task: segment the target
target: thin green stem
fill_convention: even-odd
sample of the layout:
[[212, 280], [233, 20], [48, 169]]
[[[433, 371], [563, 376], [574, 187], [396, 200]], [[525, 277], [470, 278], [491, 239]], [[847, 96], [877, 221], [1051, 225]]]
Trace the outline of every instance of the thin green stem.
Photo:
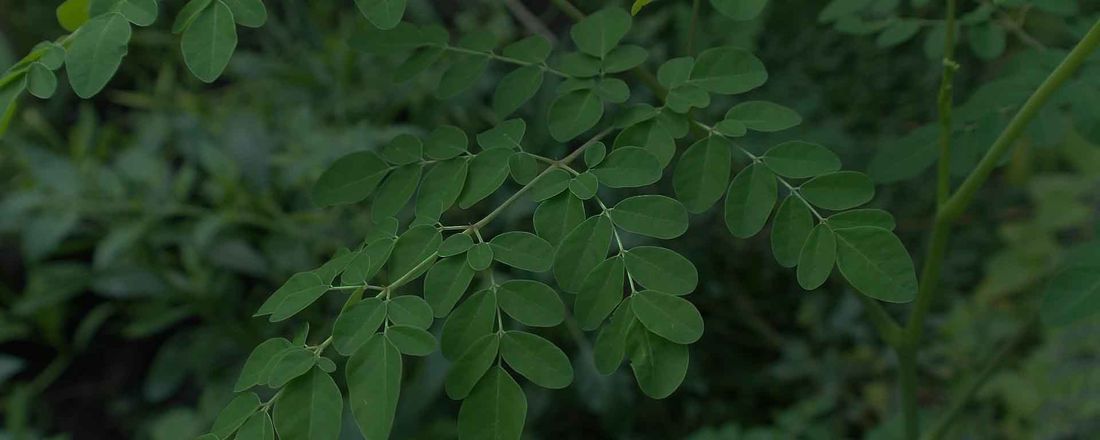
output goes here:
[[558, 165], [566, 165], [579, 157], [587, 149], [608, 135], [613, 130], [609, 128], [600, 132], [588, 141], [583, 144], [571, 153], [551, 166], [545, 169], [530, 182], [507, 199], [499, 206], [480, 220], [472, 225], [470, 229], [480, 229], [489, 223], [498, 216], [509, 206], [517, 200], [534, 185], [533, 184], [560, 166]]
[[[791, 184], [781, 176], [775, 174], [775, 178], [789, 190], [790, 194], [800, 200], [820, 222], [827, 223], [827, 219], [807, 200], [804, 197], [800, 192], [797, 187]], [[761, 162], [760, 158], [738, 144], [731, 138], [714, 129], [713, 127], [697, 121], [692, 121], [694, 126], [697, 126], [707, 131], [707, 135], [714, 136], [719, 136], [730, 140], [732, 145], [741, 153], [755, 163]]]
[[448, 45], [435, 45], [432, 47], [437, 47], [442, 49], [460, 53], [479, 55], [483, 56], [503, 62], [523, 66], [535, 66], [545, 71], [564, 78], [574, 78], [574, 76], [551, 67], [544, 63], [533, 63], [505, 56], [499, 55], [493, 52], [480, 51]]
[[1100, 43], [1100, 21], [1097, 21], [1061, 63], [1028, 99], [960, 187], [938, 207], [930, 236], [930, 243], [921, 276], [917, 296], [906, 327], [904, 340], [897, 350], [900, 364], [900, 377], [907, 438], [914, 439], [919, 435], [916, 406], [916, 352], [923, 334], [924, 323], [936, 291], [952, 225], [971, 203], [978, 189], [987, 181], [1000, 159], [1014, 144], [1016, 140], [1052, 94], [1070, 78]]
[[957, 29], [956, 18], [956, 0], [947, 0], [947, 14], [945, 26], [946, 30], [944, 42], [941, 79], [938, 95], [939, 133], [939, 153], [937, 179], [937, 206], [944, 204], [950, 193], [950, 147], [952, 131], [953, 78], [958, 66], [954, 58], [956, 33]]
[[1050, 96], [1070, 78], [1100, 43], [1100, 20], [1098, 20], [1052, 73], [1044, 81], [1019, 110], [976, 167], [944, 205], [939, 215], [945, 219], [953, 221], [960, 216], [972, 200], [976, 192], [986, 181], [1002, 156], [1009, 150]]

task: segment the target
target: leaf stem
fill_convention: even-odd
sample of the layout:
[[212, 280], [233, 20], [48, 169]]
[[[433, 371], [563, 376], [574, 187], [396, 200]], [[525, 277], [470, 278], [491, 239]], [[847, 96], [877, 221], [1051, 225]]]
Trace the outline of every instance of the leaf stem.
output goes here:
[[691, 17], [689, 27], [686, 48], [686, 53], [690, 56], [695, 56], [694, 46], [694, 42], [698, 20], [700, 7], [700, 0], [693, 0]]
[[489, 52], [473, 50], [455, 46], [447, 45], [436, 45], [432, 46], [446, 50], [461, 53], [485, 56], [485, 57], [507, 63], [523, 66], [535, 66], [545, 71], [564, 78], [574, 78], [574, 76], [559, 70], [553, 68], [544, 63], [533, 63], [513, 58], [500, 55], [490, 51]]
[[930, 236], [930, 242], [920, 280], [918, 293], [905, 330], [905, 336], [897, 351], [900, 364], [900, 378], [907, 439], [916, 439], [919, 434], [916, 406], [916, 351], [921, 339], [926, 318], [936, 291], [952, 225], [971, 203], [978, 189], [987, 181], [1000, 159], [1012, 146], [1051, 95], [1071, 77], [1100, 43], [1100, 20], [1098, 20], [1059, 65], [1044, 81], [1019, 110], [1005, 129], [956, 191], [938, 207]]
[[976, 192], [988, 178], [1002, 156], [1006, 153], [1051, 95], [1069, 79], [1100, 43], [1100, 20], [1098, 20], [1052, 73], [1044, 81], [1019, 110], [976, 167], [948, 200], [939, 215], [948, 220], [955, 220], [960, 216], [972, 200]]
[[947, 6], [946, 29], [943, 52], [941, 80], [937, 99], [939, 119], [939, 153], [937, 179], [937, 206], [945, 203], [950, 193], [950, 147], [952, 131], [953, 77], [959, 66], [954, 59], [956, 33], [957, 29], [956, 20], [956, 0], [947, 0]]

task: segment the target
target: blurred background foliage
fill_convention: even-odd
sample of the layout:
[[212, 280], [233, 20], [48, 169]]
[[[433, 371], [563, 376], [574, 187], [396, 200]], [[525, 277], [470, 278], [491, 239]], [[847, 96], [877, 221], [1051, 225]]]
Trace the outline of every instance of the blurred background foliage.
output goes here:
[[[67, 93], [47, 101], [24, 97], [0, 148], [0, 438], [87, 438], [189, 439], [204, 431], [230, 396], [231, 384], [251, 347], [266, 338], [330, 325], [338, 302], [312, 308], [295, 325], [273, 326], [249, 316], [290, 274], [319, 265], [338, 248], [359, 241], [370, 228], [365, 206], [320, 210], [310, 203], [307, 190], [328, 162], [349, 151], [376, 148], [399, 132], [424, 133], [445, 122], [476, 133], [497, 122], [486, 103], [500, 72], [489, 73], [474, 89], [445, 102], [431, 96], [439, 72], [396, 84], [389, 74], [402, 60], [358, 54], [344, 42], [355, 28], [367, 25], [350, 2], [268, 1], [272, 19], [260, 30], [245, 32], [225, 77], [209, 86], [189, 76], [165, 23], [136, 31], [119, 75], [91, 102]], [[576, 363], [577, 381], [566, 390], [529, 389], [529, 438], [771, 439], [776, 438], [895, 438], [895, 359], [865, 318], [859, 300], [838, 281], [806, 294], [772, 259], [766, 233], [748, 241], [730, 238], [716, 211], [693, 218], [691, 232], [671, 246], [696, 262], [702, 282], [694, 299], [707, 323], [684, 385], [670, 398], [656, 402], [640, 395], [626, 371], [605, 378], [591, 367], [590, 342], [574, 332], [556, 335]], [[1004, 365], [964, 413], [952, 435], [959, 438], [1084, 438], [1100, 429], [1100, 318], [1052, 332], [1031, 325], [1045, 280], [1061, 267], [1100, 257], [1100, 55], [1094, 55], [1075, 80], [1038, 118], [954, 234], [939, 299], [920, 359], [921, 405], [929, 421], [991, 353], [1026, 326]], [[935, 42], [943, 6], [928, 0], [856, 1], [846, 10], [815, 0], [774, 1], [756, 21], [735, 23], [714, 13], [702, 13], [692, 47], [733, 44], [752, 49], [769, 69], [770, 81], [746, 98], [779, 102], [801, 112], [805, 122], [793, 131], [745, 138], [754, 151], [793, 137], [829, 145], [853, 169], [868, 170], [881, 183], [875, 204], [896, 214], [899, 234], [919, 263], [934, 198], [927, 170], [935, 132], [935, 97], [941, 66]], [[960, 0], [963, 27], [956, 87], [958, 175], [965, 174], [1018, 106], [1100, 13], [1098, 0]], [[411, 0], [406, 20], [441, 23], [459, 32], [488, 32], [503, 42], [540, 32], [563, 37], [571, 21], [546, 1], [439, 1]], [[427, 439], [454, 438], [457, 406], [440, 392], [447, 363], [438, 354], [410, 366], [394, 437]], [[649, 67], [686, 52], [692, 1], [658, 0], [641, 11], [627, 40], [650, 48]], [[60, 36], [52, 1], [0, 0], [0, 71], [40, 41]], [[535, 149], [563, 148], [549, 140], [544, 123], [550, 86], [522, 111]], [[880, 35], [908, 19], [918, 28], [900, 43]], [[534, 206], [519, 206], [505, 222], [523, 222]], [[712, 121], [733, 103], [718, 99], [707, 111]], [[587, 12], [613, 2], [576, 1]], [[183, 2], [165, 1], [161, 6], [173, 14]], [[633, 86], [636, 99], [649, 92]], [[519, 18], [526, 12], [543, 24]]]

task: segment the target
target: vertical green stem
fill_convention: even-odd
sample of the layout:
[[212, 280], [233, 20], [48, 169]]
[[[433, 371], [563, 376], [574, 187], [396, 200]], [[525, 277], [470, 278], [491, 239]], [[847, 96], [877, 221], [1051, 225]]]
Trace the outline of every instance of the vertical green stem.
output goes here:
[[954, 59], [955, 43], [957, 26], [955, 16], [956, 0], [947, 0], [946, 23], [946, 29], [943, 52], [941, 81], [938, 95], [939, 131], [939, 152], [937, 182], [937, 206], [944, 204], [950, 193], [950, 147], [952, 130], [953, 78], [958, 65]]
[[929, 247], [920, 279], [920, 287], [907, 325], [903, 342], [898, 349], [900, 376], [906, 439], [916, 439], [919, 434], [916, 406], [916, 353], [922, 336], [925, 319], [931, 306], [938, 282], [952, 224], [969, 205], [977, 191], [988, 179], [999, 160], [1010, 148], [1053, 93], [1070, 78], [1088, 57], [1100, 44], [1100, 21], [1097, 21], [1062, 62], [1027, 100], [974, 169], [955, 192], [939, 205], [931, 233]]

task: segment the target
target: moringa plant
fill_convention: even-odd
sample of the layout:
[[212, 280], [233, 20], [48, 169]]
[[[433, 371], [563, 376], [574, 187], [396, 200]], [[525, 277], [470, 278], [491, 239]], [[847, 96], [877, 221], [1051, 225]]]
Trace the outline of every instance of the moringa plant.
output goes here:
[[[778, 132], [802, 123], [799, 114], [780, 104], [750, 99], [731, 106], [720, 121], [703, 121], [694, 114], [710, 106], [713, 97], [743, 94], [764, 84], [769, 76], [762, 62], [741, 47], [715, 47], [669, 59], [650, 73], [647, 48], [623, 43], [632, 25], [631, 13], [614, 6], [587, 15], [564, 0], [553, 2], [578, 22], [568, 31], [573, 50], [556, 50], [547, 38], [535, 35], [502, 46], [485, 32], [453, 36], [443, 27], [405, 22], [403, 0], [356, 0], [357, 9], [371, 22], [347, 44], [370, 55], [404, 57], [393, 78], [402, 82], [432, 68], [444, 71], [434, 93], [443, 100], [469, 89], [492, 64], [508, 69], [490, 99], [498, 124], [475, 135], [445, 124], [420, 137], [400, 134], [378, 149], [352, 153], [336, 160], [315, 183], [311, 198], [320, 207], [363, 204], [375, 227], [363, 241], [338, 252], [322, 266], [293, 275], [255, 313], [274, 323], [288, 321], [326, 295], [346, 295], [346, 301], [319, 337], [306, 330], [260, 343], [249, 355], [234, 388], [235, 394], [204, 439], [336, 439], [346, 402], [364, 438], [388, 438], [396, 411], [407, 359], [439, 352], [451, 362], [444, 387], [448, 398], [461, 401], [457, 426], [461, 438], [521, 438], [528, 402], [518, 378], [549, 390], [569, 387], [574, 377], [571, 359], [541, 329], [564, 326], [595, 333], [594, 368], [609, 375], [628, 363], [641, 392], [657, 400], [673, 394], [687, 374], [690, 346], [703, 335], [703, 316], [687, 298], [700, 282], [693, 263], [676, 252], [648, 241], [677, 239], [688, 231], [689, 215], [706, 213], [721, 201], [724, 224], [735, 238], [754, 237], [769, 224], [773, 256], [807, 291], [821, 287], [836, 269], [858, 293], [882, 339], [897, 351], [906, 438], [918, 438], [915, 359], [952, 226], [1050, 94], [1073, 75], [1100, 42], [1100, 23], [1093, 26], [1015, 115], [957, 189], [950, 188], [955, 27], [954, 0], [946, 2], [936, 190], [939, 202], [920, 279], [887, 211], [862, 207], [874, 198], [874, 182], [864, 173], [843, 170], [839, 159], [829, 148], [807, 141], [789, 141], [764, 149], [741, 140], [750, 132]], [[38, 46], [0, 79], [0, 108], [9, 120], [21, 92], [48, 98], [57, 86], [54, 72], [64, 64], [73, 90], [83, 98], [102, 90], [125, 54], [131, 25], [151, 25], [158, 14], [156, 0], [67, 0], [57, 14], [73, 34]], [[182, 8], [174, 24], [187, 67], [203, 82], [217, 80], [236, 46], [236, 26], [261, 27], [267, 16], [260, 0], [191, 0]], [[1100, 270], [1075, 269], [1056, 277], [1044, 302], [1044, 322], [1061, 324], [1096, 312]], [[766, 2], [710, 0], [715, 10], [737, 21], [755, 18]], [[546, 83], [557, 92], [541, 119], [515, 116]], [[524, 140], [529, 126], [545, 129], [556, 143], [552, 155]], [[904, 328], [878, 302], [915, 304]], [[517, 203], [538, 204], [530, 220], [509, 216]], [[943, 435], [957, 411], [954, 405], [930, 434]], [[653, 193], [667, 173], [675, 197]], [[835, 1], [822, 14], [831, 18], [847, 2]], [[637, 1], [631, 11], [640, 14], [651, 1]], [[966, 390], [955, 405], [960, 409], [974, 390]]]

